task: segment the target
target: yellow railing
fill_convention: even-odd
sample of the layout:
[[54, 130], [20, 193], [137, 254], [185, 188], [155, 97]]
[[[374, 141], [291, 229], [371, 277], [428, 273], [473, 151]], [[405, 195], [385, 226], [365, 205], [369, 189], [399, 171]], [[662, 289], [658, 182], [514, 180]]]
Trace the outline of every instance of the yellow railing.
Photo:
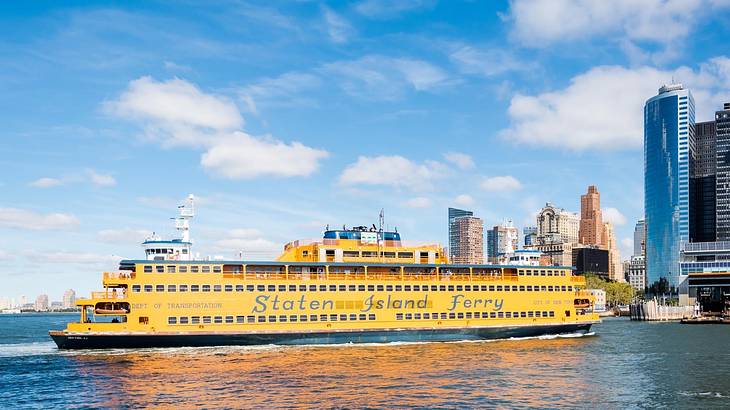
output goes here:
[[134, 279], [135, 277], [135, 273], [133, 272], [104, 272], [103, 276], [104, 280], [111, 280], [130, 279]]
[[126, 299], [126, 294], [121, 291], [116, 292], [110, 291], [96, 291], [91, 293], [91, 299]]

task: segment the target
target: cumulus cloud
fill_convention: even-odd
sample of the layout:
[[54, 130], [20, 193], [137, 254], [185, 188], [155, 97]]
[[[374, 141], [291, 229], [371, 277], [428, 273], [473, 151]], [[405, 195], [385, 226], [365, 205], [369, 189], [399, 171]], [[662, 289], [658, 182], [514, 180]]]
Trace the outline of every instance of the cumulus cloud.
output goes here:
[[416, 197], [408, 200], [404, 203], [405, 206], [411, 208], [427, 208], [431, 206], [431, 201], [429, 198], [425, 197]]
[[105, 104], [107, 111], [122, 118], [140, 120], [145, 126], [148, 137], [158, 140], [165, 146], [186, 146], [206, 149], [201, 158], [201, 165], [214, 174], [233, 179], [247, 179], [262, 176], [307, 176], [317, 170], [320, 160], [329, 156], [326, 151], [308, 147], [299, 142], [286, 143], [268, 136], [262, 137], [252, 136], [240, 130], [244, 122], [236, 105], [226, 97], [207, 94], [194, 85], [178, 78], [160, 83], [147, 76], [131, 82], [118, 99]]
[[110, 175], [98, 173], [90, 168], [87, 172], [90, 182], [95, 185], [101, 187], [107, 187], [116, 185], [116, 180]]
[[512, 176], [496, 176], [492, 177], [488, 177], [483, 179], [481, 183], [481, 188], [487, 191], [496, 192], [507, 192], [521, 189], [522, 185], [519, 180]]
[[9, 228], [35, 230], [61, 230], [74, 228], [79, 224], [79, 220], [73, 215], [61, 213], [52, 213], [44, 214], [29, 210], [14, 208], [0, 208], [0, 228]]
[[329, 8], [323, 6], [323, 14], [328, 34], [332, 42], [337, 43], [345, 43], [353, 33], [354, 30], [347, 20]]
[[48, 177], [43, 177], [29, 183], [29, 186], [39, 188], [47, 188], [56, 186], [63, 185], [64, 182], [60, 179]]
[[607, 207], [602, 209], [602, 214], [604, 222], [610, 222], [616, 226], [625, 225], [628, 219], [616, 208], [611, 207]]
[[465, 170], [473, 169], [476, 166], [471, 156], [467, 154], [456, 152], [449, 152], [444, 154], [444, 158], [455, 165], [460, 169]]
[[372, 157], [360, 156], [356, 162], [347, 166], [338, 179], [342, 185], [380, 185], [417, 191], [431, 188], [434, 181], [443, 177], [447, 171], [443, 164], [435, 161], [426, 161], [422, 163], [418, 163], [403, 157], [397, 156], [382, 156]]
[[362, 98], [390, 100], [400, 98], [407, 90], [426, 91], [432, 90], [449, 83], [447, 73], [440, 68], [430, 63], [420, 60], [405, 58], [395, 58], [377, 55], [369, 55], [356, 60], [341, 61], [325, 64], [321, 70], [338, 83], [343, 90], [351, 95]]
[[473, 205], [475, 201], [474, 200], [472, 196], [465, 194], [460, 194], [462, 195], [458, 195], [454, 200], [454, 203], [458, 205], [464, 206], [468, 206]]
[[697, 71], [683, 66], [669, 72], [650, 67], [628, 68], [617, 66], [600, 66], [573, 77], [566, 88], [534, 95], [517, 94], [512, 98], [508, 111], [511, 122], [510, 127], [500, 131], [499, 135], [507, 140], [534, 145], [578, 150], [591, 149], [603, 149], [607, 150], [639, 148], [643, 144], [643, 105], [647, 99], [657, 94], [657, 89], [675, 77], [693, 92], [696, 103], [697, 120], [712, 118], [714, 112], [730, 91], [730, 59], [726, 57], [715, 57], [701, 64]]

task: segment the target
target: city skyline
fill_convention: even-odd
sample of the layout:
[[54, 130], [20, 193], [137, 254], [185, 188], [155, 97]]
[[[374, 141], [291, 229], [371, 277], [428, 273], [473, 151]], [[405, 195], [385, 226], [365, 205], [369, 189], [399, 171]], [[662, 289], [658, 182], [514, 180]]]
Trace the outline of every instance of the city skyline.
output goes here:
[[[0, 147], [6, 154], [0, 161], [9, 172], [0, 177], [0, 279], [7, 295], [59, 294], [71, 286], [83, 295], [99, 287], [99, 272], [115, 269], [117, 259], [142, 257], [139, 242], [153, 231], [168, 236], [175, 207], [190, 192], [201, 198], [191, 232], [199, 253], [233, 257], [240, 249], [251, 258], [272, 255], [291, 239], [317, 237], [324, 227], [376, 223], [379, 209], [386, 208], [386, 223], [403, 233], [404, 239], [448, 242], [443, 217], [446, 207], [471, 209], [490, 227], [511, 218], [519, 230], [534, 223], [535, 214], [547, 201], [576, 213], [586, 185], [599, 185], [603, 198], [603, 220], [613, 222], [622, 256], [632, 255], [634, 222], [643, 217], [642, 104], [674, 76], [694, 92], [698, 121], [709, 120], [729, 97], [728, 57], [702, 44], [720, 42], [730, 30], [717, 12], [728, 10], [722, 3], [687, 4], [671, 11], [637, 5], [610, 12], [591, 6], [569, 9], [550, 2], [441, 3], [426, 1], [391, 10], [376, 0], [350, 3], [217, 4], [208, 7], [182, 8], [163, 3], [81, 6], [58, 4], [2, 4], [3, 44], [0, 55], [5, 121]], [[636, 6], [655, 17], [638, 21]], [[580, 44], [582, 53], [569, 52]]]

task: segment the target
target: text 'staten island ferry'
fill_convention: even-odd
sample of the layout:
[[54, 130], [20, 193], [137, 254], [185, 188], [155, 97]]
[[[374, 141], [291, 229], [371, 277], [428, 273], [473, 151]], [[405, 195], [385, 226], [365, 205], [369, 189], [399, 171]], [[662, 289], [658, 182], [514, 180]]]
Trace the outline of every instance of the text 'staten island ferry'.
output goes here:
[[271, 262], [200, 260], [193, 259], [188, 223], [193, 214], [193, 199], [191, 195], [175, 223], [183, 238], [171, 240], [151, 238], [143, 243], [146, 259], [120, 261], [120, 272], [103, 273], [103, 290], [76, 302], [82, 308], [80, 321], [67, 324], [66, 330], [49, 332], [58, 347], [63, 349], [275, 344], [314, 344], [355, 342], [448, 341], [522, 337], [564, 333], [584, 333], [600, 319], [592, 310], [592, 296], [578, 289], [585, 285], [583, 277], [573, 275], [570, 267], [471, 265], [450, 264], [440, 245], [404, 246], [399, 233], [364, 227], [325, 231], [322, 240], [307, 243], [295, 241], [285, 245], [283, 254]]

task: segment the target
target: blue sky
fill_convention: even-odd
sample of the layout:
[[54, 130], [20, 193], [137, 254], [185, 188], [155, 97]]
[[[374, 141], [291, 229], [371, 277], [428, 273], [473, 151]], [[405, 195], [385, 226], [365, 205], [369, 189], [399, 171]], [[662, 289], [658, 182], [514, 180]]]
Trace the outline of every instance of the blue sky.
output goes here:
[[83, 294], [100, 287], [100, 270], [113, 268], [118, 257], [141, 257], [139, 243], [150, 230], [168, 235], [175, 205], [190, 192], [200, 197], [192, 234], [199, 253], [232, 257], [238, 249], [253, 257], [272, 256], [289, 239], [318, 237], [325, 226], [372, 224], [383, 207], [388, 225], [397, 226], [405, 239], [446, 242], [446, 207], [472, 208], [490, 226], [510, 217], [520, 228], [534, 220], [534, 213], [547, 201], [578, 212], [580, 195], [590, 183], [599, 185], [605, 214], [614, 222], [625, 258], [630, 251], [634, 222], [643, 215], [642, 106], [662, 84], [674, 79], [690, 87], [696, 99], [698, 120], [707, 120], [730, 96], [730, 61], [727, 40], [730, 29], [730, 4], [725, 1], [530, 1], [494, 2], [406, 0], [366, 0], [347, 2], [202, 2], [5, 2], [0, 5], [0, 151], [0, 296], [49, 294], [56, 301], [68, 286]]

